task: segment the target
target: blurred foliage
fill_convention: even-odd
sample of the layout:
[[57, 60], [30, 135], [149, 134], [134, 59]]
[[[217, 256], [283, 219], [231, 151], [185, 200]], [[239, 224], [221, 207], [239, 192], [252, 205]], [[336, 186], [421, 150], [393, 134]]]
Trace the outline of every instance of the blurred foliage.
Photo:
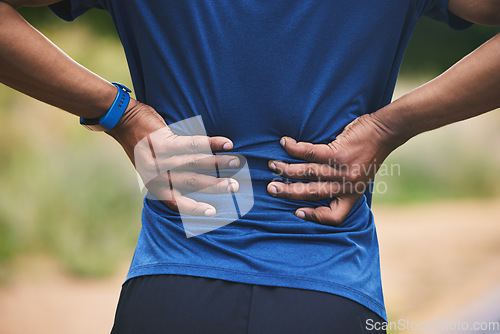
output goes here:
[[0, 122], [7, 125], [0, 133], [0, 142], [4, 143], [0, 149], [0, 168], [1, 190], [0, 213], [0, 263], [7, 261], [18, 253], [49, 254], [58, 257], [67, 269], [74, 274], [97, 276], [112, 273], [117, 266], [122, 264], [124, 257], [129, 257], [140, 227], [140, 210], [141, 198], [132, 167], [117, 144], [98, 134], [94, 137], [80, 130], [75, 118], [69, 115], [63, 115], [53, 108], [36, 102], [18, 94], [10, 94], [1, 98], [2, 105], [11, 102], [10, 110], [1, 112]]
[[[408, 47], [401, 70], [401, 75], [406, 76], [420, 75], [433, 76], [441, 73], [467, 54], [472, 51], [500, 31], [500, 27], [492, 27], [476, 25], [464, 30], [458, 31], [449, 28], [444, 24], [423, 16], [418, 24]], [[79, 24], [89, 27], [93, 33], [102, 36], [116, 36], [112, 20], [104, 10], [91, 10], [75, 20]], [[38, 28], [42, 29], [56, 26], [63, 27], [69, 23], [57, 19], [49, 8], [27, 8], [20, 9], [23, 16]]]
[[[139, 191], [134, 170], [120, 146], [103, 134], [92, 133], [79, 126], [77, 118], [0, 85], [0, 279], [8, 275], [9, 262], [18, 254], [44, 254], [58, 258], [68, 271], [77, 275], [98, 276], [110, 274], [130, 258], [139, 232], [142, 197]], [[97, 33], [96, 25], [68, 23], [56, 19], [54, 15], [44, 9], [49, 23], [44, 23], [43, 15], [32, 22], [36, 27], [41, 22], [43, 33], [73, 58], [108, 80], [119, 81], [131, 87], [131, 81], [121, 45], [112, 30], [105, 34]], [[97, 15], [104, 14], [105, 21], [109, 23], [105, 12], [95, 11]], [[34, 12], [40, 9], [29, 9]]]
[[32, 7], [22, 7], [19, 11], [24, 18], [37, 28], [41, 30], [56, 28], [63, 28], [76, 23], [78, 25], [87, 27], [94, 35], [105, 36], [116, 36], [114, 25], [108, 13], [102, 10], [91, 10], [87, 13], [75, 19], [74, 23], [63, 21], [62, 19], [58, 19], [55, 14], [51, 11], [49, 7], [34, 8]]
[[467, 29], [459, 31], [451, 29], [441, 22], [437, 22], [431, 19], [425, 17], [420, 20], [412, 37], [406, 52], [401, 70], [401, 75], [406, 76], [422, 75], [427, 76], [435, 76], [441, 73], [500, 31], [500, 27], [496, 27], [475, 25]]
[[[102, 275], [110, 273], [125, 260], [130, 259], [140, 226], [141, 198], [132, 166], [116, 143], [102, 135], [88, 132], [79, 126], [75, 118], [31, 99], [0, 85], [0, 278], [6, 271], [8, 261], [21, 253], [47, 253], [60, 259], [69, 271], [81, 275]], [[500, 142], [500, 118], [495, 114], [472, 126], [459, 125], [414, 140], [391, 156], [387, 164], [400, 163], [400, 175], [379, 176], [377, 182], [387, 182], [388, 193], [375, 195], [375, 202], [393, 203], [475, 196], [500, 196], [500, 153], [494, 144]], [[93, 10], [72, 23], [57, 19], [48, 8], [24, 8], [20, 11], [28, 20], [77, 61], [107, 79], [131, 85], [124, 54], [110, 18], [105, 11]], [[456, 32], [439, 23], [424, 19], [418, 26], [407, 52], [402, 70], [403, 77], [415, 86], [414, 78], [428, 78], [446, 69], [457, 60], [494, 35], [499, 29], [475, 26], [463, 32]]]

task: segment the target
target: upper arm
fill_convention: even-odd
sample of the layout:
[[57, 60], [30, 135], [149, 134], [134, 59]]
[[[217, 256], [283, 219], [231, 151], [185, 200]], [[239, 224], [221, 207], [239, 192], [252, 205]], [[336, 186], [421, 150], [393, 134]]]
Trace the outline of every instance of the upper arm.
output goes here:
[[473, 23], [485, 25], [500, 25], [500, 0], [449, 0], [448, 10], [457, 16]]
[[62, 1], [60, 0], [0, 0], [0, 2], [3, 2], [8, 4], [15, 8], [19, 8], [24, 6], [37, 7], [45, 6], [53, 4]]

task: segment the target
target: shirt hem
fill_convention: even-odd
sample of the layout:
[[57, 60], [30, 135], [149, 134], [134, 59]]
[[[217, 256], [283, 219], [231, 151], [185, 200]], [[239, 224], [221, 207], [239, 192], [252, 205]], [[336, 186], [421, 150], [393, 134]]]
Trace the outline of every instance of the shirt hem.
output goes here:
[[305, 277], [285, 275], [275, 275], [263, 273], [246, 272], [234, 269], [184, 264], [174, 263], [160, 263], [135, 267], [130, 269], [126, 281], [139, 276], [168, 274], [194, 276], [224, 280], [241, 283], [284, 287], [318, 291], [334, 294], [350, 299], [361, 304], [374, 312], [386, 321], [388, 320], [384, 306], [369, 296], [352, 288], [332, 282]]

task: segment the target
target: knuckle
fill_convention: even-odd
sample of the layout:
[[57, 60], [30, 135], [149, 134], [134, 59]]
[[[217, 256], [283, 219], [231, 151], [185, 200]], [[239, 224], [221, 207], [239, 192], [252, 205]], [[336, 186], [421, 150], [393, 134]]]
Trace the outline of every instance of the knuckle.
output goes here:
[[357, 177], [352, 171], [348, 171], [345, 175], [344, 178], [346, 182], [347, 183], [352, 184], [356, 182]]
[[226, 193], [226, 192], [230, 192], [229, 189], [230, 184], [231, 186], [231, 182], [218, 179], [218, 180], [215, 181], [215, 183], [214, 187], [217, 192]]
[[189, 176], [189, 177], [185, 179], [184, 184], [186, 188], [191, 190], [195, 189], [198, 183], [198, 177], [196, 176]]
[[336, 141], [335, 141], [328, 144], [327, 145], [330, 150], [330, 156], [331, 164], [336, 164], [340, 163], [341, 164], [347, 161], [348, 156], [348, 152], [340, 147]]
[[310, 189], [309, 191], [309, 195], [310, 199], [315, 200], [317, 200], [321, 198], [321, 195], [318, 189]]
[[322, 217], [322, 221], [325, 225], [326, 224], [333, 226], [337, 226], [341, 224], [342, 220], [335, 216], [330, 216], [326, 217]]
[[200, 142], [198, 140], [194, 139], [189, 143], [189, 151], [193, 153], [196, 152], [198, 152], [200, 147]]
[[315, 210], [313, 210], [310, 215], [310, 220], [316, 222], [320, 223], [321, 221], [321, 215]]
[[222, 192], [226, 191], [230, 183], [225, 180], [220, 178], [215, 178], [215, 179], [209, 181], [210, 184], [209, 188], [213, 191], [218, 192]]
[[177, 203], [175, 199], [171, 199], [167, 200], [164, 200], [163, 203], [170, 209], [174, 211], [179, 211]]
[[274, 173], [281, 176], [287, 174], [285, 175], [289, 175], [294, 172], [292, 170], [290, 165], [287, 165], [277, 164]]
[[200, 165], [200, 160], [196, 158], [192, 158], [194, 159], [191, 159], [187, 162], [186, 167], [190, 169], [198, 169]]
[[304, 157], [306, 161], [310, 161], [315, 159], [316, 158], [316, 154], [314, 150], [311, 148], [309, 148], [304, 151]]
[[336, 141], [334, 141], [329, 143], [328, 142], [327, 146], [330, 151], [330, 154], [332, 158], [332, 160], [334, 160], [338, 158], [339, 149]]
[[288, 186], [282, 189], [278, 189], [278, 194], [282, 197], [288, 199], [291, 197], [291, 192], [289, 187]]
[[[223, 156], [213, 155], [212, 161], [214, 162], [210, 164], [216, 166], [214, 167], [225, 168], [230, 168], [230, 162], [235, 158]], [[206, 160], [208, 161], [208, 157]]]
[[305, 176], [309, 177], [313, 177], [317, 175], [316, 169], [310, 164], [308, 164], [305, 171]]

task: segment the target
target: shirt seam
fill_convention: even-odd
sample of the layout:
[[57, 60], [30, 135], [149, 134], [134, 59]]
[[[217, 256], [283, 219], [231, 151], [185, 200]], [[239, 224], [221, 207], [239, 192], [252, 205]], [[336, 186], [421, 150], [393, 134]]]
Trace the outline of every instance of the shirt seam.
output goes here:
[[247, 323], [246, 334], [249, 334], [250, 326], [250, 322], [252, 311], [252, 307], [253, 299], [255, 291], [255, 285], [252, 285], [251, 293], [249, 303], [249, 309], [247, 317]]

